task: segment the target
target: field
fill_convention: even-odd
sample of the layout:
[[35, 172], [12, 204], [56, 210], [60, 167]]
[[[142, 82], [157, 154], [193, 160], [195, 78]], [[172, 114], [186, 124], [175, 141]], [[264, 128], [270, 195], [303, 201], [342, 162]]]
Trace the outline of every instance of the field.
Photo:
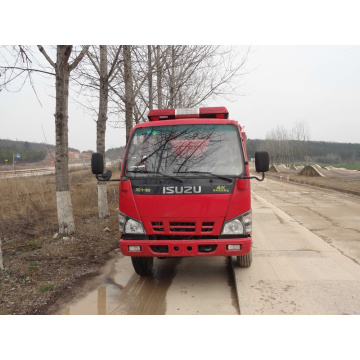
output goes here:
[[322, 164], [321, 166], [317, 164], [313, 165], [322, 176], [310, 176], [300, 175], [302, 167], [299, 167], [297, 171], [283, 165], [277, 165], [278, 172], [274, 171], [272, 166], [266, 176], [278, 179], [282, 178], [283, 182], [287, 180], [303, 184], [336, 190], [345, 193], [360, 196], [360, 171], [353, 169], [346, 170], [345, 168], [338, 168], [331, 165], [327, 166]]
[[[321, 164], [322, 167], [328, 167], [341, 168], [349, 170], [360, 170], [360, 163], [341, 163], [337, 164]], [[299, 164], [290, 164], [289, 167], [294, 166], [314, 165], [317, 163], [311, 163], [303, 164], [297, 163]]]
[[57, 230], [57, 221], [55, 183], [54, 175], [9, 179], [2, 179], [0, 189], [0, 234], [2, 242], [3, 259], [5, 270], [0, 270], [0, 314], [45, 314], [48, 308], [60, 297], [71, 296], [74, 287], [90, 276], [97, 274], [99, 268], [110, 257], [109, 253], [118, 246], [119, 235], [117, 222], [118, 206], [118, 182], [108, 182], [108, 193], [110, 217], [104, 220], [99, 220], [97, 214], [97, 182], [89, 168], [70, 172], [70, 185], [72, 202], [76, 228], [76, 232], [68, 237], [56, 236]]

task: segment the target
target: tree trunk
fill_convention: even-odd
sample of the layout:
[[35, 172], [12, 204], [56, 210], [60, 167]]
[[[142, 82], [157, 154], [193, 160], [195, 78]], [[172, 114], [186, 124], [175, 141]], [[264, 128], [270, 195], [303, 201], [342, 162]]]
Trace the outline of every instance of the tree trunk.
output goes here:
[[56, 185], [57, 210], [58, 214], [59, 234], [70, 234], [75, 231], [75, 227], [72, 209], [71, 199], [69, 187], [68, 166], [68, 104], [70, 71], [68, 62], [72, 49], [72, 45], [59, 45], [57, 48], [56, 75], [56, 111], [55, 115], [56, 135], [56, 148], [55, 163]]
[[169, 102], [169, 108], [174, 108], [175, 106], [174, 97], [175, 99], [175, 47], [173, 46], [171, 46], [171, 70], [170, 79], [169, 84], [170, 82], [169, 97], [170, 97]]
[[157, 89], [158, 105], [158, 109], [162, 109], [162, 87], [161, 83], [162, 77], [162, 67], [160, 55], [160, 47], [161, 46], [157, 45], [156, 50], [156, 60], [157, 80]]
[[127, 144], [130, 136], [130, 132], [133, 126], [133, 89], [132, 80], [131, 57], [131, 46], [127, 45], [123, 45], [124, 59], [124, 72], [125, 94], [125, 111], [126, 133], [126, 144]]
[[152, 69], [152, 62], [151, 49], [151, 45], [149, 45], [147, 46], [148, 54], [148, 86], [149, 104], [149, 110], [152, 110], [153, 108], [153, 88]]
[[[108, 99], [109, 83], [107, 65], [107, 45], [100, 45], [100, 87], [99, 106], [99, 110], [97, 124], [97, 152], [104, 154], [104, 165], [105, 163], [105, 142], [106, 126], [108, 106]], [[99, 218], [101, 219], [105, 218], [109, 216], [106, 182], [98, 181], [98, 202]]]

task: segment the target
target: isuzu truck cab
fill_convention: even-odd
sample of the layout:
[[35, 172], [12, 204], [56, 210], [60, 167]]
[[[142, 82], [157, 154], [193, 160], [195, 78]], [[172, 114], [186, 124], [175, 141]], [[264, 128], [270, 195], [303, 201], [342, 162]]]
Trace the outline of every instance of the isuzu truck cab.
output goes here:
[[[197, 109], [173, 109], [151, 110], [148, 115], [149, 121], [135, 126], [132, 130], [123, 161], [119, 189], [119, 213], [120, 247], [122, 254], [130, 256], [136, 273], [142, 276], [150, 274], [152, 270], [154, 257], [160, 258], [194, 256], [236, 256], [239, 267], [250, 267], [252, 260], [252, 220], [250, 179], [255, 178], [260, 181], [264, 179], [264, 174], [269, 168], [269, 157], [267, 152], [256, 152], [255, 157], [256, 171], [262, 173], [262, 179], [250, 175], [246, 147], [246, 134], [236, 120], [228, 120], [228, 110], [224, 107], [205, 107]], [[92, 168], [99, 181], [111, 180], [111, 172], [104, 173], [103, 154], [95, 153], [92, 159]]]

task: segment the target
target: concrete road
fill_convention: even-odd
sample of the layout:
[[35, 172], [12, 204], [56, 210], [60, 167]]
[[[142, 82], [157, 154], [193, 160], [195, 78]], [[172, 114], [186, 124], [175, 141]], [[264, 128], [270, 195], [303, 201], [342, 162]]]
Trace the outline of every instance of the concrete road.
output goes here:
[[240, 314], [360, 314], [360, 199], [329, 191], [268, 179], [261, 183], [253, 183], [253, 263], [249, 269], [240, 269], [234, 263], [234, 271], [240, 310]]
[[56, 314], [89, 314], [130, 315], [209, 315], [213, 314], [226, 315], [235, 315], [239, 314], [238, 304], [234, 285], [230, 259], [225, 257], [154, 259], [154, 270], [152, 276], [146, 277], [140, 277], [134, 272], [130, 258], [122, 256], [118, 250], [115, 258], [106, 265], [101, 276], [87, 283], [78, 296], [69, 303], [63, 304]]
[[253, 231], [253, 262], [251, 267], [244, 269], [237, 267], [235, 258], [213, 257], [207, 258], [155, 259], [153, 276], [141, 278], [134, 273], [130, 258], [123, 257], [118, 250], [114, 259], [107, 264], [99, 277], [86, 285], [77, 298], [61, 306], [58, 314], [238, 314], [360, 314], [360, 198], [277, 180], [267, 179], [263, 182], [252, 181]]

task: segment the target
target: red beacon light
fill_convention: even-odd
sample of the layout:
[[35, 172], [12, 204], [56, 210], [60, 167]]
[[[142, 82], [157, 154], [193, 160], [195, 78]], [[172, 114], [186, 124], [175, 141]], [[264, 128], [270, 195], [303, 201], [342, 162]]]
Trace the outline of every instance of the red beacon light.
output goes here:
[[228, 119], [228, 114], [229, 116], [228, 110], [224, 107], [205, 107], [201, 108], [194, 108], [172, 109], [168, 109], [152, 110], [148, 113], [148, 117], [149, 121], [155, 121], [176, 119], [193, 118], [205, 118], [224, 119]]

